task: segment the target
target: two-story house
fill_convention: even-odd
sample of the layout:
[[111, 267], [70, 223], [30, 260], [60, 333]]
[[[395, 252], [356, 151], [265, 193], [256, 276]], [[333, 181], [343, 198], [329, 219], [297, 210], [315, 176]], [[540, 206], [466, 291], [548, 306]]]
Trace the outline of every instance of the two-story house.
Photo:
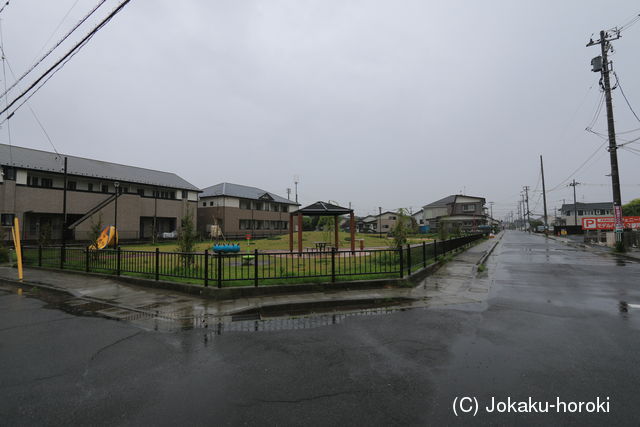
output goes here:
[[[8, 240], [14, 216], [19, 218], [21, 225], [21, 234], [23, 239], [35, 241], [45, 234], [52, 240], [62, 239], [64, 202], [64, 158], [67, 158], [66, 212], [68, 227], [98, 206], [104, 204], [83, 222], [67, 232], [66, 239], [89, 240], [92, 224], [100, 222], [104, 225], [113, 225], [117, 221], [120, 239], [144, 239], [152, 237], [154, 223], [156, 228], [155, 233], [176, 231], [180, 226], [180, 220], [189, 210], [195, 223], [196, 207], [199, 189], [174, 173], [166, 172], [25, 148], [0, 144], [0, 227]], [[118, 190], [117, 211], [114, 196]]]
[[568, 226], [582, 225], [582, 218], [589, 217], [613, 216], [613, 202], [582, 203], [579, 202], [575, 204], [563, 204], [561, 208], [561, 213], [560, 217], [563, 223]]
[[387, 233], [391, 232], [397, 223], [397, 213], [395, 212], [387, 211], [377, 215], [369, 215], [356, 222], [357, 232]]
[[488, 221], [488, 216], [485, 208], [486, 198], [463, 195], [451, 195], [424, 206], [422, 210], [422, 215], [423, 225], [427, 225], [432, 233], [437, 231], [439, 227], [446, 226], [448, 230], [460, 229], [462, 231], [476, 231], [480, 225], [486, 225]]
[[202, 235], [213, 237], [219, 236], [220, 232], [227, 238], [243, 238], [248, 234], [255, 237], [283, 234], [288, 231], [289, 221], [289, 212], [293, 211], [299, 205], [288, 199], [258, 188], [254, 187], [230, 183], [220, 183], [202, 190], [198, 206], [198, 230]]

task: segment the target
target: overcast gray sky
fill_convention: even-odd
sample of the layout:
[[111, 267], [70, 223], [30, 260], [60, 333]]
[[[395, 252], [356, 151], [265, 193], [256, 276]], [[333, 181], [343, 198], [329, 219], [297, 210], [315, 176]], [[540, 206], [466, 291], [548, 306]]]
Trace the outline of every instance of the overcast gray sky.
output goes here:
[[[597, 74], [590, 71], [590, 59], [600, 53], [597, 47], [585, 48], [592, 33], [622, 24], [640, 12], [638, 1], [485, 1], [263, 0], [187, 1], [133, 0], [29, 101], [59, 152], [173, 172], [202, 188], [224, 181], [255, 186], [285, 196], [296, 174], [300, 176], [299, 193], [302, 204], [324, 199], [352, 205], [359, 214], [405, 207], [415, 210], [426, 203], [461, 191], [496, 202], [494, 213], [497, 218], [514, 209], [523, 185], [539, 188], [539, 154], [544, 155], [546, 178], [550, 208], [572, 199], [572, 191], [563, 181], [570, 177], [589, 185], [578, 186], [579, 201], [611, 201], [608, 154], [603, 147], [579, 173], [573, 173], [604, 141], [584, 130], [594, 115], [600, 96]], [[0, 15], [6, 56], [15, 73], [20, 74], [94, 5], [99, 0], [13, 0]], [[615, 43], [614, 68], [633, 107], [640, 115], [640, 23], [625, 30]], [[26, 105], [10, 121], [12, 144], [51, 151], [51, 147]], [[623, 202], [640, 196], [640, 153], [619, 150]], [[617, 131], [637, 130], [640, 126], [616, 89], [614, 99]], [[538, 192], [530, 200], [535, 212], [543, 212]], [[604, 110], [593, 129], [606, 132]], [[118, 3], [111, 0], [98, 15], [105, 16]], [[7, 143], [8, 129], [5, 123], [0, 134], [0, 142]], [[83, 26], [74, 41], [91, 28]], [[640, 135], [638, 131], [623, 135], [629, 139]], [[7, 83], [14, 81], [7, 68]], [[640, 150], [640, 142], [628, 145]]]

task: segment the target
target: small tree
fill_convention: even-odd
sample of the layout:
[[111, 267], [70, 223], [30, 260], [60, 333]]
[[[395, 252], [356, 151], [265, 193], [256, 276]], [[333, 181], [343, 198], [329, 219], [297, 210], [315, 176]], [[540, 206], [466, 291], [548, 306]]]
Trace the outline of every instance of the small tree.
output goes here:
[[449, 231], [446, 223], [439, 221], [437, 228], [438, 236], [439, 240], [446, 240], [449, 236]]
[[331, 232], [334, 228], [335, 221], [335, 217], [331, 216], [322, 216], [319, 220], [317, 226], [323, 233], [323, 241], [327, 242], [331, 242]]
[[396, 212], [396, 223], [394, 227], [391, 232], [392, 240], [391, 246], [396, 249], [399, 249], [406, 245], [408, 236], [413, 230], [412, 217], [408, 215], [405, 209], [401, 208]]
[[92, 218], [89, 233], [89, 246], [95, 249], [99, 248], [98, 247], [98, 240], [103, 230], [102, 213], [99, 213], [96, 219]]
[[4, 231], [1, 227], [0, 230], [0, 263], [9, 261], [9, 251], [7, 247], [5, 245], [5, 238], [6, 236]]
[[48, 222], [40, 226], [40, 232], [38, 236], [38, 242], [40, 246], [47, 246], [51, 244], [51, 235], [52, 235], [50, 222], [49, 224]]
[[194, 251], [197, 237], [192, 217], [192, 212], [190, 208], [187, 208], [186, 212], [181, 219], [181, 226], [178, 235], [178, 243], [179, 251], [186, 254], [182, 257], [191, 262], [193, 261], [193, 257], [187, 254]]

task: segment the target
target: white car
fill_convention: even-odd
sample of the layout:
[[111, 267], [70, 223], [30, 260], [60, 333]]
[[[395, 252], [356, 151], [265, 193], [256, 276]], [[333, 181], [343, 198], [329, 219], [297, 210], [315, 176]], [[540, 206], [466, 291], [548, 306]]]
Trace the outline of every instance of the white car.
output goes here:
[[177, 238], [177, 231], [174, 231], [170, 232], [164, 232], [160, 234], [161, 238], [166, 239], [173, 239]]

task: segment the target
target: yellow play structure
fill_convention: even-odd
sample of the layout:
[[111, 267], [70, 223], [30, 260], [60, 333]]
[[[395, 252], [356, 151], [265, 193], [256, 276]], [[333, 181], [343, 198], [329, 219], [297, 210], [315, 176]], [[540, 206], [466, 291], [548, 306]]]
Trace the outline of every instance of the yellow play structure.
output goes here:
[[102, 231], [95, 244], [90, 245], [88, 249], [96, 250], [100, 250], [109, 247], [116, 247], [118, 242], [118, 234], [116, 228], [113, 226], [106, 226]]

